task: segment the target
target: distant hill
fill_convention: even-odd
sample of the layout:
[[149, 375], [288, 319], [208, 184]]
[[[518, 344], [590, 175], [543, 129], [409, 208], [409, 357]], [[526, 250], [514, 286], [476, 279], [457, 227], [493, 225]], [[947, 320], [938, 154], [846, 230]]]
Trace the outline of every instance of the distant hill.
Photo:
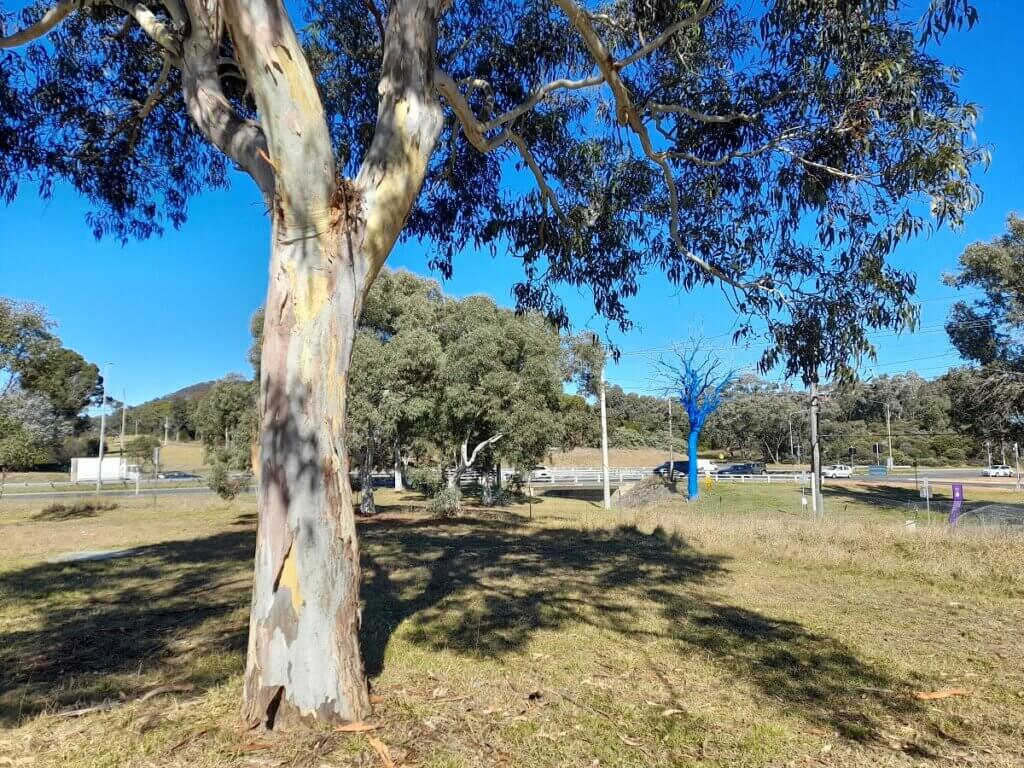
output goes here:
[[168, 394], [153, 399], [142, 404], [143, 405], [181, 399], [190, 400], [199, 398], [206, 394], [214, 385], [221, 381], [235, 378], [240, 379], [245, 378], [235, 374], [230, 374], [220, 379], [213, 380], [197, 383], [187, 386]]

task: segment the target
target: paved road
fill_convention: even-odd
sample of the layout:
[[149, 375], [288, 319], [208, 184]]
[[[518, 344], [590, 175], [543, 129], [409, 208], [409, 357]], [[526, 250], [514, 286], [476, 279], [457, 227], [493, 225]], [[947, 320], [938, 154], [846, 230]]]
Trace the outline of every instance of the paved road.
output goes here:
[[[9, 493], [0, 498], [0, 503], [6, 502], [51, 500], [56, 501], [96, 497], [95, 489], [72, 491], [46, 491], [22, 493]], [[144, 488], [140, 490], [139, 496], [162, 496], [207, 495], [215, 493], [209, 487], [152, 488]], [[136, 496], [135, 490], [113, 489], [105, 489], [99, 495], [103, 497], [129, 497]], [[250, 492], [255, 489], [249, 489], [243, 492]]]

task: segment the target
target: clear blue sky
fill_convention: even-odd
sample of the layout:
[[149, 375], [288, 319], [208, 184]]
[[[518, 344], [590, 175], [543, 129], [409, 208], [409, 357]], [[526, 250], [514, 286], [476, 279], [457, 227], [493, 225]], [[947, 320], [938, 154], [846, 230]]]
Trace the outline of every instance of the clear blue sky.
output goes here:
[[[250, 374], [245, 356], [249, 344], [248, 319], [265, 295], [269, 227], [256, 191], [248, 179], [239, 176], [230, 191], [210, 193], [194, 201], [187, 225], [160, 238], [121, 246], [113, 241], [95, 242], [84, 220], [87, 204], [65, 188], [44, 204], [26, 187], [12, 206], [0, 209], [0, 295], [37, 302], [47, 308], [66, 344], [98, 364], [113, 363], [109, 379], [111, 395], [135, 404], [199, 381], [213, 379], [232, 371]], [[954, 268], [964, 245], [1000, 234], [1007, 213], [1023, 209], [1024, 151], [1020, 138], [1024, 112], [1019, 93], [1021, 66], [1019, 32], [1024, 26], [1024, 5], [1013, 2], [978, 3], [982, 21], [971, 33], [953, 33], [938, 50], [944, 61], [964, 68], [962, 95], [983, 107], [977, 138], [992, 149], [992, 167], [980, 177], [986, 199], [961, 233], [945, 231], [901, 247], [895, 261], [918, 272], [923, 330], [901, 338], [878, 336], [878, 364], [864, 368], [863, 375], [915, 370], [930, 378], [958, 362], [941, 327], [954, 292], [941, 284], [941, 274]], [[711, 337], [729, 332], [734, 318], [717, 289], [683, 294], [657, 276], [649, 276], [631, 307], [636, 329], [618, 340], [625, 351], [658, 347], [700, 333]], [[454, 278], [444, 287], [455, 296], [486, 292], [500, 303], [511, 305], [510, 288], [519, 277], [519, 263], [513, 258], [466, 253], [456, 257]], [[609, 372], [609, 380], [637, 392], [651, 387], [647, 357], [626, 354]], [[404, 244], [392, 256], [389, 265], [428, 275], [428, 254], [414, 244]], [[587, 295], [566, 294], [574, 324], [604, 330]], [[749, 365], [757, 356], [756, 349], [722, 352], [738, 366]]]

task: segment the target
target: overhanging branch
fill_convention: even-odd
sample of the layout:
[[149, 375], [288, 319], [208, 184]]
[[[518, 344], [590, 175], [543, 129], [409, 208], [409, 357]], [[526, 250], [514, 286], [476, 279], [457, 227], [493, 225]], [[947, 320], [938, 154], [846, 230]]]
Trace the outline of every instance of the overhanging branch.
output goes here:
[[[505, 127], [496, 135], [489, 138], [485, 135], [486, 125], [477, 118], [467, 100], [451, 76], [437, 69], [434, 76], [435, 87], [451, 106], [468, 140], [479, 152], [488, 153], [510, 142], [514, 145], [533, 174], [541, 195], [550, 205], [560, 220], [568, 221], [553, 190], [548, 183], [540, 166], [525, 140], [520, 135]], [[481, 87], [481, 83], [474, 83], [475, 87]]]
[[44, 36], [77, 8], [84, 7], [85, 3], [78, 0], [63, 0], [46, 11], [40, 20], [26, 28], [6, 37], [0, 37], [0, 48], [12, 48], [20, 46]]

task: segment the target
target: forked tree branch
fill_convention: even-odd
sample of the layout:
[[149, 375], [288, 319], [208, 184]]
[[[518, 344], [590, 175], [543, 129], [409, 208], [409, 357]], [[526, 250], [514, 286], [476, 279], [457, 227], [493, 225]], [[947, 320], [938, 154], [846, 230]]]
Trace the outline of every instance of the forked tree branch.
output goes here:
[[169, 78], [172, 67], [172, 59], [166, 52], [163, 57], [163, 65], [157, 79], [137, 114], [135, 120], [129, 140], [129, 148], [133, 149], [136, 145], [141, 127], [143, 123], [152, 111], [163, 98], [163, 88]]
[[505, 113], [482, 124], [483, 131], [488, 131], [515, 120], [532, 109], [554, 91], [561, 90], [578, 90], [598, 86], [604, 82], [604, 77], [600, 75], [578, 80], [560, 79], [552, 81], [542, 86], [533, 92], [527, 100]]
[[180, 39], [171, 27], [161, 20], [144, 4], [130, 0], [108, 0], [109, 4], [122, 10], [135, 20], [146, 34], [166, 51], [177, 57], [181, 52]]
[[37, 39], [45, 35], [75, 10], [80, 7], [84, 7], [85, 3], [78, 0], [62, 0], [45, 12], [40, 20], [24, 29], [5, 37], [0, 37], [0, 49], [17, 47]]
[[[563, 221], [567, 219], [559, 204], [557, 197], [547, 182], [543, 172], [525, 140], [506, 126], [495, 136], [489, 138], [485, 135], [486, 125], [477, 118], [466, 98], [459, 89], [457, 83], [446, 73], [437, 69], [434, 76], [435, 87], [451, 106], [469, 142], [480, 152], [487, 153], [499, 148], [507, 143], [512, 143], [517, 149], [534, 176], [542, 197], [548, 202], [559, 219]], [[475, 83], [476, 88], [481, 84]]]

